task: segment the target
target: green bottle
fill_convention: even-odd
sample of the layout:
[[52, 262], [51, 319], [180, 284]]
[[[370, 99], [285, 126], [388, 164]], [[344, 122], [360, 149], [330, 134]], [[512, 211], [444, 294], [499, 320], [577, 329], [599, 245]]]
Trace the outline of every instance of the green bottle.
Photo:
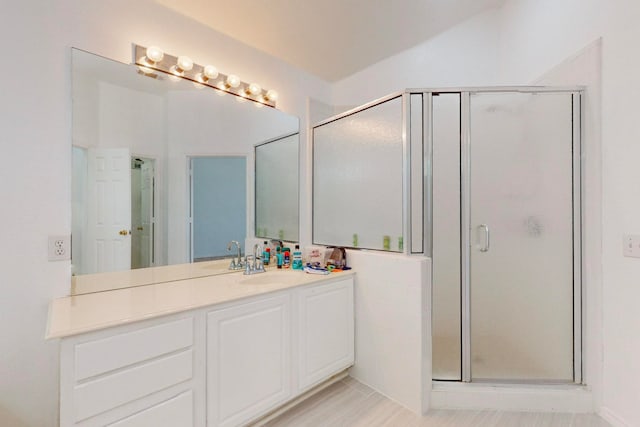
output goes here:
[[390, 236], [386, 235], [384, 235], [383, 238], [383, 249], [386, 250], [390, 250], [391, 244], [391, 240]]

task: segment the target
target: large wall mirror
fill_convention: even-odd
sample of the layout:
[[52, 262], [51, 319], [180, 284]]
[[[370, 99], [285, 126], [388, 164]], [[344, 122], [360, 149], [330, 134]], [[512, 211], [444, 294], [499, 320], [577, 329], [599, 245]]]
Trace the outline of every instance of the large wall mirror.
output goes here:
[[72, 182], [72, 269], [75, 276], [217, 259], [232, 254], [227, 251], [227, 242], [234, 239], [242, 243], [253, 230], [254, 186], [253, 150], [256, 145], [282, 136], [296, 134], [300, 128], [298, 118], [268, 107], [186, 81], [164, 75], [149, 77], [135, 67], [72, 48], [73, 161]]
[[286, 135], [255, 146], [255, 229], [256, 237], [293, 241], [299, 241], [299, 136], [297, 133], [292, 135]]

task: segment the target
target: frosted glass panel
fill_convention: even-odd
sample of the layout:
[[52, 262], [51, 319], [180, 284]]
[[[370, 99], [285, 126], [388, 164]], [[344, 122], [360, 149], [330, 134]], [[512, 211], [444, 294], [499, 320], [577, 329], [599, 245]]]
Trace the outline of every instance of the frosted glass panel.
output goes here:
[[471, 95], [471, 225], [471, 371], [473, 379], [544, 381], [573, 381], [573, 309], [572, 102], [570, 94], [544, 93], [535, 94], [513, 93], [492, 93]]
[[424, 98], [422, 94], [411, 94], [410, 99], [410, 155], [411, 165], [410, 170], [411, 192], [410, 202], [411, 210], [411, 253], [424, 253], [429, 256], [430, 245], [425, 248], [424, 233], [424, 225], [426, 218], [426, 212], [424, 212], [424, 197], [426, 177], [429, 172], [429, 165], [425, 163], [425, 154], [423, 128], [424, 128], [423, 117], [424, 113], [423, 108]]
[[259, 237], [295, 241], [299, 241], [299, 212], [298, 208], [299, 190], [299, 135], [295, 134], [255, 147], [255, 198], [256, 202], [255, 235]]
[[433, 251], [433, 308], [432, 321], [433, 357], [432, 366], [434, 379], [443, 380], [461, 380], [461, 268], [460, 233], [460, 94], [441, 94], [432, 98], [433, 136]]
[[402, 251], [403, 213], [402, 209], [403, 179], [403, 138], [402, 98], [399, 97], [315, 128], [313, 152], [314, 157], [313, 180], [314, 189], [313, 212], [313, 243], [396, 251]]

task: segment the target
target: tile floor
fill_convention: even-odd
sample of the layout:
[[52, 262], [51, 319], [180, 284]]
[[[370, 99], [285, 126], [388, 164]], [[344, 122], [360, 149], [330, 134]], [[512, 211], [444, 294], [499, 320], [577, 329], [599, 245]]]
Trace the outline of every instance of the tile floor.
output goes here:
[[304, 427], [383, 427], [485, 427], [611, 427], [608, 423], [596, 415], [590, 414], [544, 413], [530, 413], [495, 411], [457, 410], [431, 410], [428, 415], [420, 417], [368, 387], [351, 378], [347, 377], [315, 395], [265, 425], [269, 427], [283, 427], [287, 426]]

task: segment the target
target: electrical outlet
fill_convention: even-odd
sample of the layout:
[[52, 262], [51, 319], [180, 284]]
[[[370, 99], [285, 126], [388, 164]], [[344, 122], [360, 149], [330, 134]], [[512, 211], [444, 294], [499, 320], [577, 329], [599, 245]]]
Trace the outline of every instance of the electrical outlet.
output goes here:
[[623, 256], [628, 257], [640, 258], [640, 235], [635, 235], [625, 234], [623, 237]]
[[70, 236], [49, 236], [48, 241], [48, 257], [49, 261], [69, 260], [71, 255], [70, 240]]

